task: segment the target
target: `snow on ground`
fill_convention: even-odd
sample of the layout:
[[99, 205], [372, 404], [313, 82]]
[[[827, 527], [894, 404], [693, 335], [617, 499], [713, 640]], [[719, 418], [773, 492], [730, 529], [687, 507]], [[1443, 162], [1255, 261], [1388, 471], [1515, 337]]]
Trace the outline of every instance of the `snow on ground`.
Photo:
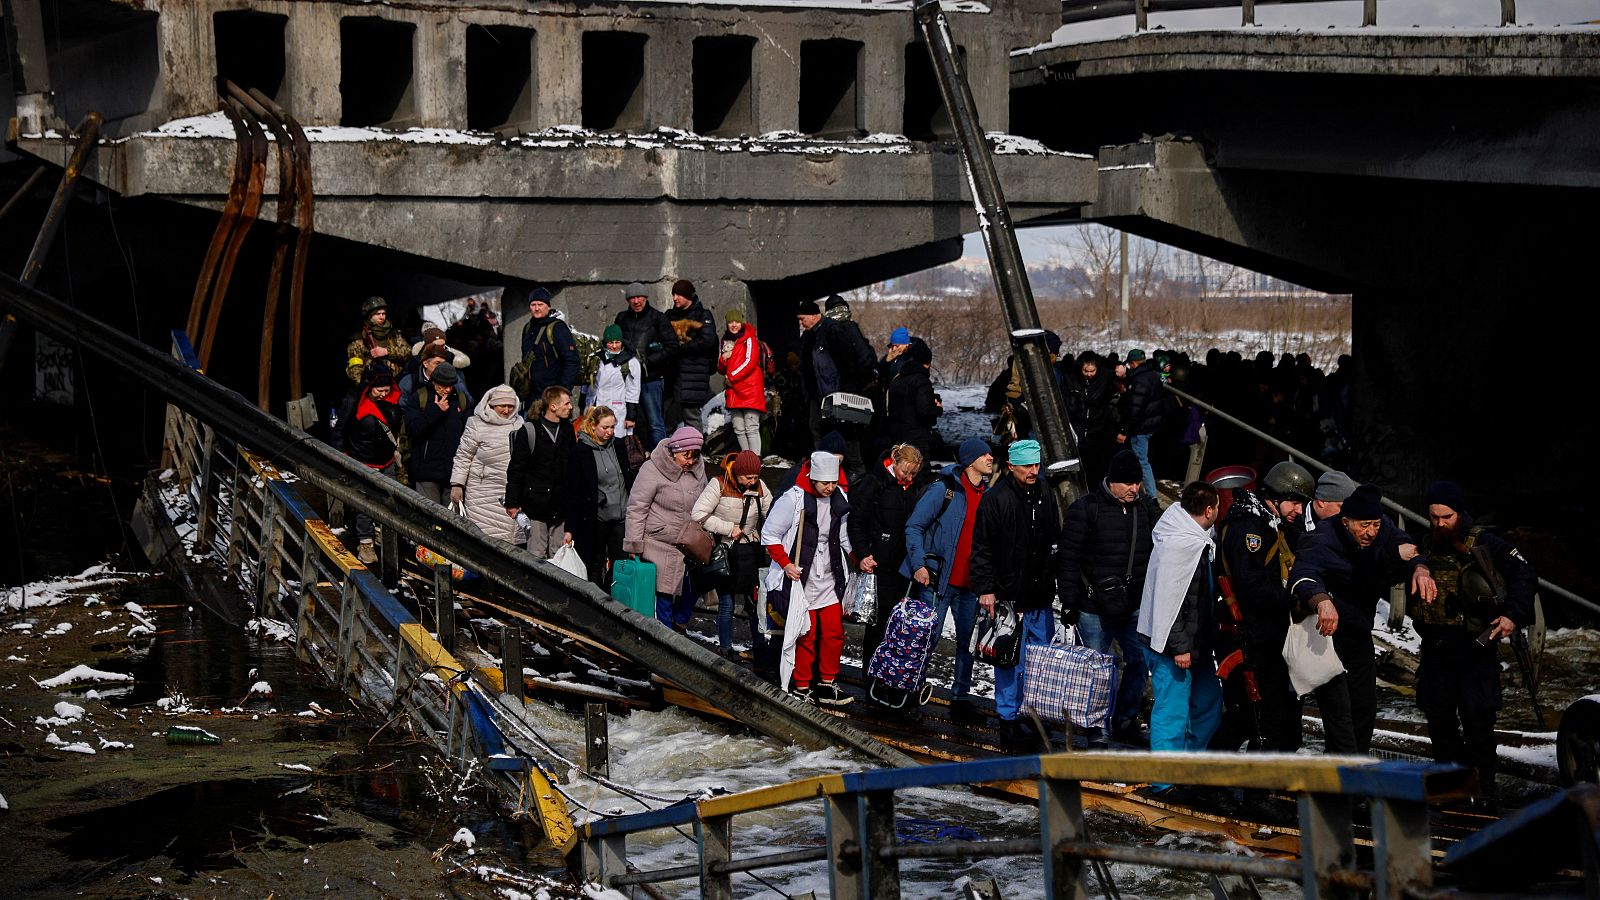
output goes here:
[[48, 581], [42, 581], [0, 590], [0, 613], [16, 610], [50, 607], [74, 599], [97, 599], [98, 589], [116, 587], [141, 576], [137, 573], [115, 571], [108, 564], [93, 566], [74, 576]]

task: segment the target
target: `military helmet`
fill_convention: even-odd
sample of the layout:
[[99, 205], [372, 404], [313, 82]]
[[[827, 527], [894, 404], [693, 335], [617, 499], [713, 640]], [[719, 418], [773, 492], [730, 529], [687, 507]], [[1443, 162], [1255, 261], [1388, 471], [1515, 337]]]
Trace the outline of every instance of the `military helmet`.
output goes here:
[[377, 296], [373, 296], [366, 299], [362, 305], [362, 313], [364, 318], [367, 318], [377, 311], [388, 309], [388, 303], [384, 298]]
[[1288, 499], [1309, 502], [1315, 494], [1315, 480], [1307, 469], [1291, 461], [1285, 461], [1277, 464], [1268, 472], [1263, 481], [1264, 491], [1273, 499]]

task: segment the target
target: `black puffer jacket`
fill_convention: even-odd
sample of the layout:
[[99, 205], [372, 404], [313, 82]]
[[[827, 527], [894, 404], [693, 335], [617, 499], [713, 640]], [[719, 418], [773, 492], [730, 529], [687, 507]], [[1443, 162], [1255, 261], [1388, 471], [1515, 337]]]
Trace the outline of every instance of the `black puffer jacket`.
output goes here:
[[512, 453], [507, 472], [506, 508], [519, 508], [532, 519], [551, 524], [561, 522], [565, 514], [565, 498], [568, 488], [569, 458], [576, 444], [571, 424], [565, 420], [551, 424], [541, 416], [511, 434]]
[[909, 443], [926, 453], [930, 450], [935, 423], [941, 412], [935, 401], [929, 370], [923, 365], [907, 362], [889, 384], [885, 412], [887, 439], [893, 443]]
[[658, 380], [671, 374], [678, 349], [678, 342], [667, 316], [659, 310], [647, 304], [641, 312], [635, 313], [630, 309], [624, 309], [617, 314], [614, 321], [622, 329], [624, 345], [640, 360], [645, 381]]
[[1082, 376], [1080, 364], [1073, 360], [1070, 367], [1063, 366], [1061, 372], [1066, 387], [1065, 398], [1068, 416], [1072, 426], [1080, 436], [1093, 436], [1108, 432], [1114, 425], [1112, 406], [1112, 378], [1105, 373], [1098, 373], [1094, 379], [1086, 381]]
[[1056, 568], [1056, 506], [1053, 493], [1042, 479], [1030, 488], [1023, 488], [1009, 473], [984, 493], [975, 521], [970, 560], [970, 577], [973, 590], [979, 595], [994, 594], [999, 601], [1010, 603], [1020, 612], [1051, 608], [1054, 595], [1052, 575]]
[[[1134, 503], [1125, 505], [1113, 498], [1103, 480], [1096, 490], [1079, 499], [1067, 509], [1060, 534], [1058, 588], [1064, 609], [1115, 618], [1136, 614], [1141, 599], [1145, 576], [1153, 546], [1153, 528], [1160, 515], [1153, 502], [1141, 496]], [[1130, 541], [1134, 542], [1131, 576], [1121, 599], [1114, 608], [1107, 608], [1105, 603], [1090, 597], [1086, 586], [1108, 578], [1121, 579], [1128, 570]]]
[[676, 395], [680, 403], [698, 408], [710, 399], [709, 379], [716, 367], [719, 336], [712, 316], [696, 298], [687, 308], [680, 309], [675, 306], [665, 316], [674, 325], [674, 341], [678, 329], [682, 329], [685, 338], [678, 343], [677, 362]]
[[1160, 372], [1154, 361], [1142, 363], [1128, 375], [1128, 388], [1118, 400], [1119, 432], [1129, 436], [1154, 433], [1159, 429], [1165, 392], [1160, 379]]
[[924, 487], [933, 479], [924, 467], [910, 485], [902, 485], [889, 469], [889, 458], [886, 452], [875, 466], [871, 466], [858, 484], [849, 492], [852, 512], [847, 525], [853, 552], [857, 559], [874, 556], [878, 572], [898, 572], [906, 553], [906, 524]]
[[1314, 610], [1321, 595], [1330, 595], [1339, 614], [1335, 640], [1370, 635], [1377, 602], [1385, 597], [1390, 586], [1407, 580], [1415, 568], [1426, 565], [1426, 558], [1419, 554], [1408, 561], [1400, 558], [1399, 547], [1414, 541], [1385, 514], [1373, 544], [1364, 549], [1359, 547], [1347, 528], [1339, 524], [1304, 534], [1289, 576], [1289, 591], [1305, 610]]

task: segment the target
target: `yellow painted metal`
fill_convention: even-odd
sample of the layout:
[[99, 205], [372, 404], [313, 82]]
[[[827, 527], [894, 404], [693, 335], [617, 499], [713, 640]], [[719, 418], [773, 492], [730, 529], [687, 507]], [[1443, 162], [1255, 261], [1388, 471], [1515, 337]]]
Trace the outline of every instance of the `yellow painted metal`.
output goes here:
[[542, 771], [536, 766], [531, 766], [527, 773], [527, 789], [547, 840], [564, 854], [574, 847], [578, 839], [576, 826], [569, 813], [565, 798], [556, 792]]
[[[451, 654], [419, 623], [413, 622], [399, 625], [400, 638], [415, 652], [427, 671], [432, 671], [442, 679], [448, 680], [458, 673], [466, 671], [466, 667]], [[468, 689], [464, 683], [457, 682], [452, 684], [452, 691], [459, 694]]]
[[312, 541], [324, 555], [342, 572], [347, 574], [354, 570], [362, 570], [366, 568], [353, 553], [346, 548], [338, 537], [324, 521], [318, 519], [306, 521], [305, 525], [307, 533]]
[[800, 800], [844, 793], [843, 776], [835, 774], [811, 777], [792, 782], [704, 800], [696, 804], [701, 819], [744, 813], [780, 806]]
[[1253, 788], [1291, 792], [1340, 793], [1342, 788], [1339, 769], [1375, 765], [1379, 761], [1369, 757], [1330, 756], [1308, 756], [1289, 754], [1215, 754], [1207, 753], [1087, 752], [1054, 754], [1040, 757], [1041, 774], [1048, 778], [1082, 781], [1139, 783], [1144, 782], [1164, 782], [1222, 787]]
[[239, 448], [240, 457], [254, 473], [266, 480], [285, 480], [285, 473], [269, 462], [267, 458], [243, 448]]

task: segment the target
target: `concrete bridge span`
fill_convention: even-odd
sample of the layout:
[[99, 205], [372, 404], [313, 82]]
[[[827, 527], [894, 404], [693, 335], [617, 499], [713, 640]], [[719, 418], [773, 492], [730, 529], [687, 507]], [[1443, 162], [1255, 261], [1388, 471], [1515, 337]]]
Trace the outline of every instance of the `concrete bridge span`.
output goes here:
[[1266, 31], [1153, 33], [1013, 54], [1013, 129], [1056, 148], [1098, 154], [1096, 200], [1057, 221], [1096, 221], [1321, 289], [1353, 293], [1357, 418], [1365, 424], [1363, 472], [1410, 493], [1436, 477], [1454, 477], [1485, 493], [1561, 502], [1563, 477], [1583, 464], [1586, 447], [1558, 423], [1572, 418], [1568, 395], [1541, 387], [1585, 381], [1581, 356], [1551, 343], [1565, 328], [1574, 290], [1588, 282], [1593, 230], [1577, 214], [1600, 196], [1600, 29]]

